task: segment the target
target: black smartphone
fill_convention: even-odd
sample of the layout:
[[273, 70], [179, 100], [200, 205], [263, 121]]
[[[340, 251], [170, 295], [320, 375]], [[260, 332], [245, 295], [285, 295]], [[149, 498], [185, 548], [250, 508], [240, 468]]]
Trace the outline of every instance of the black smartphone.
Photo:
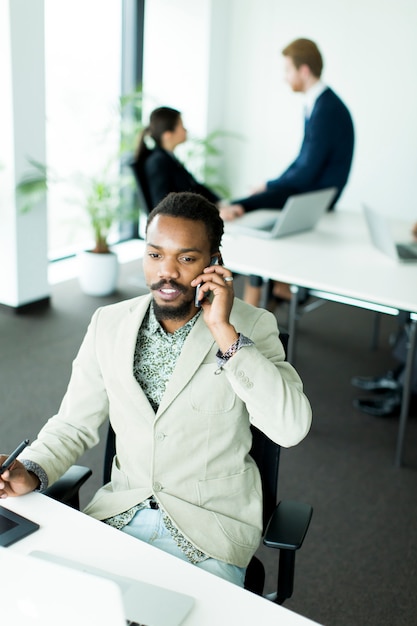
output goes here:
[[[195, 298], [194, 303], [197, 308], [201, 307], [201, 302], [198, 298], [200, 289], [203, 283], [201, 283], [197, 285], [195, 293]], [[219, 260], [218, 256], [213, 256], [215, 257], [212, 257], [210, 265], [217, 265], [219, 264]], [[208, 292], [205, 297], [207, 298], [209, 296], [210, 292]]]

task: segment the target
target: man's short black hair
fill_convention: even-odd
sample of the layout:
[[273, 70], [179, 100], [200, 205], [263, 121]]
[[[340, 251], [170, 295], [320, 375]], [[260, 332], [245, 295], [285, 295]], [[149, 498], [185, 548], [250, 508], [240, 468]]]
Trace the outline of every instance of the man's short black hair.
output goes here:
[[154, 218], [158, 215], [165, 215], [173, 217], [178, 217], [195, 221], [200, 221], [205, 224], [210, 244], [210, 252], [214, 253], [220, 250], [221, 242], [224, 230], [224, 225], [218, 209], [215, 205], [199, 194], [188, 192], [171, 192], [150, 212], [147, 222], [146, 231]]

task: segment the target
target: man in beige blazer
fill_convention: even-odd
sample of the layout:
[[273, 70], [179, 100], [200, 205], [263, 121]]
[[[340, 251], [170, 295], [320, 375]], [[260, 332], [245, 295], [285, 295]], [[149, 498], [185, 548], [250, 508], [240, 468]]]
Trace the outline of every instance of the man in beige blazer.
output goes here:
[[116, 455], [113, 461], [111, 481], [99, 490], [84, 512], [242, 586], [246, 567], [260, 542], [262, 523], [262, 493], [258, 469], [248, 453], [251, 446], [251, 422], [281, 446], [294, 446], [308, 434], [312, 412], [296, 370], [286, 361], [274, 315], [234, 298], [232, 273], [222, 265], [220, 249], [224, 225], [215, 206], [201, 196], [190, 193], [172, 193], [149, 214], [143, 269], [150, 294], [97, 309], [74, 363], [68, 388], [58, 413], [47, 422], [32, 445], [26, 449], [15, 464], [0, 477], [0, 497], [20, 495], [35, 489], [43, 489], [61, 476], [85, 450], [97, 444], [99, 427], [109, 418], [116, 435]]

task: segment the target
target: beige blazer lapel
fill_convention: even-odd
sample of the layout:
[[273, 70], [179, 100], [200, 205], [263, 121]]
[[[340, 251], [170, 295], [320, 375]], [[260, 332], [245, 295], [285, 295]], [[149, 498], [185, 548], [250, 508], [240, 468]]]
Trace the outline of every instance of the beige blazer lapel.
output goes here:
[[149, 306], [152, 298], [150, 294], [149, 297], [141, 297], [133, 301], [128, 313], [120, 321], [118, 330], [114, 339], [116, 343], [115, 351], [116, 359], [119, 370], [120, 376], [117, 380], [121, 380], [126, 393], [128, 393], [140, 410], [150, 421], [154, 421], [155, 417], [154, 411], [145, 394], [135, 378], [133, 372], [134, 355], [137, 339], [138, 332]]
[[[205, 323], [202, 313], [189, 334], [185, 342], [181, 353], [178, 359], [173, 373], [161, 401], [157, 414], [157, 419], [164, 412], [177, 397], [188, 383], [213, 346], [214, 340], [212, 335]], [[217, 365], [213, 362], [213, 372]]]

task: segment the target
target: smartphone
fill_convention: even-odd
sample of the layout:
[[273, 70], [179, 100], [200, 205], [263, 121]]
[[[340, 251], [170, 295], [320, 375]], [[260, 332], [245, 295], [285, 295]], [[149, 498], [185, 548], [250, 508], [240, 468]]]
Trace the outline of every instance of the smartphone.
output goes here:
[[[201, 302], [198, 298], [201, 286], [204, 284], [202, 283], [201, 283], [197, 285], [195, 293], [195, 298], [194, 303], [197, 308], [201, 307]], [[215, 265], [219, 264], [219, 260], [218, 256], [213, 256], [215, 257], [212, 257], [210, 265]], [[206, 298], [210, 295], [210, 291], [206, 294]]]
[[194, 303], [197, 308], [201, 307], [201, 302], [199, 299], [199, 292], [201, 287], [203, 283], [201, 283], [197, 285], [195, 292], [195, 298]]

